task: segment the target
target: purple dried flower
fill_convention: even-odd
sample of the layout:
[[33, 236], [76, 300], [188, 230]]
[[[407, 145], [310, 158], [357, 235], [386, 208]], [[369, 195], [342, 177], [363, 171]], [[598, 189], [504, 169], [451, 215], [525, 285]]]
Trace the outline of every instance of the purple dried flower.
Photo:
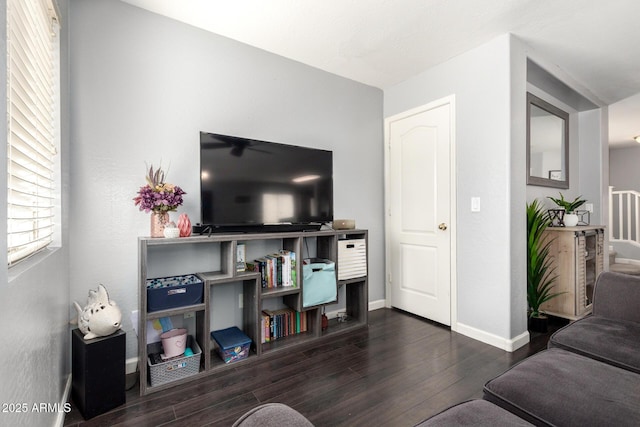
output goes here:
[[175, 185], [163, 182], [165, 174], [159, 167], [154, 173], [152, 165], [146, 178], [148, 184], [139, 188], [137, 196], [133, 199], [136, 206], [139, 206], [139, 211], [163, 213], [176, 210], [178, 206], [182, 205], [183, 201], [182, 195], [187, 194], [179, 187]]

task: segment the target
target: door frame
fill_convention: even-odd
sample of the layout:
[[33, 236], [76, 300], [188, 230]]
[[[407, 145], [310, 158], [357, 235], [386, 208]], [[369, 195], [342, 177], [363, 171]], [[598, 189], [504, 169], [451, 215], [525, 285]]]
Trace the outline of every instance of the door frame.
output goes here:
[[457, 212], [456, 155], [455, 118], [456, 114], [455, 105], [455, 95], [450, 95], [445, 97], [386, 118], [384, 122], [384, 190], [385, 209], [384, 213], [385, 235], [385, 307], [391, 308], [391, 290], [390, 277], [391, 265], [390, 230], [388, 224], [388, 217], [391, 209], [389, 193], [390, 183], [390, 124], [395, 121], [449, 104], [450, 108], [450, 145], [449, 149], [450, 161], [450, 200], [449, 204], [450, 212], [450, 280], [451, 284], [450, 297], [451, 331], [457, 331], [457, 244]]

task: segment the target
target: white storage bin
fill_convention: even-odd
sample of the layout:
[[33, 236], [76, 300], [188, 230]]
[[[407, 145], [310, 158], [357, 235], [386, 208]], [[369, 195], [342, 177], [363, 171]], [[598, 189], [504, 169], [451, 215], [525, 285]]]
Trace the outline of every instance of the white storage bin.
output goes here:
[[362, 277], [367, 275], [366, 255], [367, 251], [365, 239], [347, 239], [347, 240], [338, 240], [338, 280], [344, 280]]

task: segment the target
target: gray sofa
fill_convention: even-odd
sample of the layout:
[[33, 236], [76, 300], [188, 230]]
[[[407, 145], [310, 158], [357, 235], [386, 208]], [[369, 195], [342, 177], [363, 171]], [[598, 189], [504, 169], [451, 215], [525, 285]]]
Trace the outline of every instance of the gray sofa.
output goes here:
[[[599, 276], [594, 291], [593, 314], [566, 326], [552, 335], [546, 350], [531, 356], [485, 384], [483, 391], [483, 400], [475, 400], [458, 404], [420, 423], [419, 427], [438, 426], [525, 426], [529, 425], [548, 426], [640, 426], [640, 277], [606, 272]], [[252, 417], [260, 416], [277, 417], [280, 425], [309, 426], [308, 421], [298, 413], [287, 407], [272, 407], [266, 412], [259, 410], [243, 415], [241, 426], [269, 425], [264, 418], [259, 420]], [[290, 423], [284, 423], [283, 416]]]
[[553, 426], [600, 426], [604, 425], [629, 426], [640, 426], [640, 278], [618, 273], [603, 272], [598, 278], [594, 291], [593, 314], [571, 323], [553, 334], [548, 342], [548, 349], [526, 359], [486, 384], [483, 390], [483, 399], [534, 425]]
[[594, 291], [593, 314], [570, 324], [554, 333], [549, 340], [548, 348], [558, 348], [566, 350], [615, 366], [640, 374], [640, 277], [618, 273], [604, 272], [598, 278]]
[[531, 356], [485, 384], [482, 398], [535, 425], [542, 426], [640, 426], [640, 375], [566, 350], [552, 348]]

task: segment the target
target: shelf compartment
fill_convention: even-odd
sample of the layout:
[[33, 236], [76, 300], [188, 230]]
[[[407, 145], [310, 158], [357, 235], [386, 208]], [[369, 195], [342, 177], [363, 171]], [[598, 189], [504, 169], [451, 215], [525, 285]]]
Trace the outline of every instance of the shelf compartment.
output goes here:
[[334, 318], [329, 320], [329, 325], [327, 329], [321, 332], [321, 337], [330, 336], [336, 334], [344, 333], [358, 328], [362, 328], [368, 325], [364, 322], [358, 321], [357, 319], [349, 317], [347, 321], [341, 322]]
[[235, 270], [232, 265], [233, 259], [232, 251], [233, 241], [219, 241], [191, 240], [191, 238], [183, 238], [166, 240], [179, 240], [173, 246], [169, 242], [148, 246], [155, 241], [142, 241], [141, 258], [147, 259], [144, 266], [144, 273], [147, 278], [165, 277], [192, 274], [204, 271], [218, 271], [225, 275], [232, 276]]
[[361, 283], [365, 281], [366, 280], [366, 276], [364, 277], [352, 278], [350, 279], [338, 280], [338, 286], [356, 284]]
[[221, 271], [210, 271], [206, 272], [200, 272], [196, 274], [205, 284], [205, 286], [214, 284], [219, 283], [226, 283], [230, 281], [236, 280], [232, 273]]
[[187, 346], [193, 350], [193, 355], [189, 356], [183, 356], [174, 358], [154, 364], [149, 360], [150, 356], [155, 353], [161, 353], [162, 349], [162, 344], [158, 342], [147, 345], [147, 362], [149, 373], [148, 384], [152, 387], [154, 387], [166, 384], [170, 384], [182, 379], [191, 377], [202, 371], [203, 364], [202, 361], [202, 351], [196, 340], [192, 336], [188, 336]]
[[268, 342], [262, 344], [262, 352], [263, 354], [281, 350], [286, 348], [307, 342], [314, 340], [317, 336], [311, 331], [304, 332], [284, 337]]
[[[259, 277], [254, 274], [222, 282], [214, 282], [206, 286], [208, 307], [207, 325], [208, 335], [212, 331], [236, 326], [244, 332], [252, 341], [252, 351], [258, 353], [256, 342], [259, 338], [259, 326], [257, 316], [259, 303], [258, 292]], [[210, 347], [206, 348], [207, 351], [213, 350], [213, 345], [208, 337], [207, 343]], [[240, 294], [242, 307], [238, 305]], [[233, 303], [229, 304], [232, 299]]]
[[248, 357], [247, 358], [230, 363], [226, 363], [223, 361], [215, 350], [213, 350], [213, 343], [209, 343], [212, 350], [208, 353], [209, 367], [210, 372], [219, 371], [226, 369], [232, 369], [236, 367], [244, 364], [249, 363], [257, 359], [258, 357], [255, 351], [252, 346]]
[[239, 280], [244, 280], [248, 278], [251, 279], [259, 278], [261, 274], [251, 271], [246, 271], [242, 272], [237, 272], [234, 277]]
[[205, 303], [193, 305], [185, 306], [162, 310], [146, 313], [146, 320], [153, 320], [165, 317], [169, 317], [183, 314], [191, 312], [197, 312], [205, 310]]
[[280, 297], [288, 295], [293, 295], [298, 294], [302, 291], [299, 287], [278, 287], [274, 288], [261, 288], [261, 292], [260, 295], [261, 299], [274, 298]]

